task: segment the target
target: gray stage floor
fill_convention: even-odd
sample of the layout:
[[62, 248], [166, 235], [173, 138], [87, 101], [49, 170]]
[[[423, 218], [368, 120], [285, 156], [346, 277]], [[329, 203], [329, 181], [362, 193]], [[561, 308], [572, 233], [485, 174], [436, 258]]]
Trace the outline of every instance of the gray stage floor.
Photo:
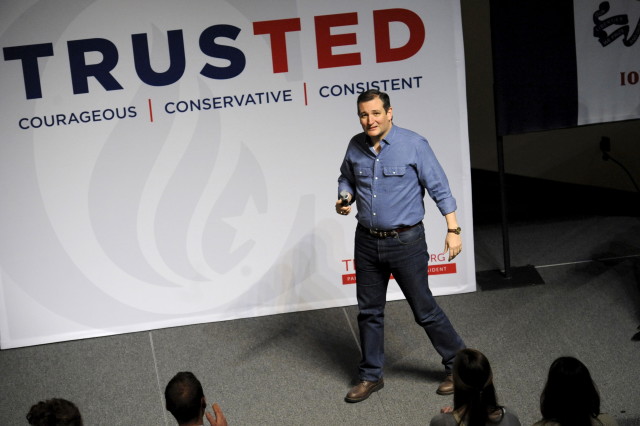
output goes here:
[[[0, 425], [22, 425], [32, 403], [57, 396], [74, 401], [80, 408], [87, 425], [146, 425], [175, 424], [164, 408], [163, 387], [176, 371], [191, 370], [202, 380], [209, 403], [219, 402], [231, 425], [308, 425], [353, 424], [424, 425], [443, 406], [452, 403], [451, 397], [436, 396], [435, 389], [442, 376], [440, 361], [421, 329], [416, 326], [405, 301], [389, 302], [386, 317], [386, 353], [385, 388], [364, 402], [349, 405], [342, 400], [356, 375], [359, 354], [355, 306], [167, 329], [56, 344], [0, 351]], [[601, 393], [603, 411], [611, 413], [621, 425], [640, 425], [640, 342], [632, 340], [640, 321], [640, 217], [590, 217], [566, 221], [510, 225], [511, 263], [514, 267], [534, 264], [545, 284], [505, 288], [437, 298], [468, 345], [484, 352], [491, 361], [500, 402], [517, 413], [523, 425], [529, 425], [539, 418], [538, 401], [549, 364], [560, 355], [578, 356], [590, 369]], [[503, 266], [500, 226], [492, 225], [475, 228], [476, 266], [479, 272]]]

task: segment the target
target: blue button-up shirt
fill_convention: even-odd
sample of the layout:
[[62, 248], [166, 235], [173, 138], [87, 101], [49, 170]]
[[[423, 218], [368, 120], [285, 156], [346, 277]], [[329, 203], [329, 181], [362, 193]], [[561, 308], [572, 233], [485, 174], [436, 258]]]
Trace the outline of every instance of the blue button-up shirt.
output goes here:
[[453, 212], [457, 207], [455, 198], [451, 194], [447, 178], [426, 139], [414, 132], [392, 125], [390, 131], [380, 143], [381, 150], [378, 154], [369, 144], [369, 139], [364, 132], [353, 137], [348, 146], [346, 154], [340, 169], [341, 174], [338, 180], [338, 193], [346, 191], [353, 195], [356, 202], [358, 212], [356, 216], [359, 223], [368, 228], [378, 230], [390, 230], [416, 224], [423, 220], [425, 212], [423, 199], [425, 194], [425, 189], [443, 215]]

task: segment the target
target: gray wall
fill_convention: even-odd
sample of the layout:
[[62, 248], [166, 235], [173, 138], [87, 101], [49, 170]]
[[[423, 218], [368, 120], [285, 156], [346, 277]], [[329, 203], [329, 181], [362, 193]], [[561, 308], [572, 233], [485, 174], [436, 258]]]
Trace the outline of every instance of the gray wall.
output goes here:
[[[508, 136], [504, 137], [505, 167], [507, 173], [530, 177], [630, 191], [636, 191], [626, 172], [610, 161], [603, 162], [599, 146], [601, 136], [608, 136], [611, 140], [611, 156], [624, 164], [638, 184], [640, 184], [640, 120], [629, 121], [583, 126], [575, 128]], [[471, 167], [484, 170], [497, 171], [497, 162], [494, 114], [489, 0], [461, 0], [464, 37]], [[637, 91], [640, 97], [640, 84]]]

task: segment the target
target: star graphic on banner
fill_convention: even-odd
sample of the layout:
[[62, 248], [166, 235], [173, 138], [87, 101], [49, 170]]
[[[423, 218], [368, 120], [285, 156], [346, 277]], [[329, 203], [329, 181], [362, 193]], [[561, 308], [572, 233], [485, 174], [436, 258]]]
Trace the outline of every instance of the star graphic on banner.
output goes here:
[[264, 218], [265, 214], [259, 212], [253, 197], [250, 196], [247, 200], [244, 210], [241, 215], [230, 217], [222, 218], [223, 221], [231, 226], [235, 229], [235, 233], [233, 241], [229, 249], [232, 252], [248, 242], [255, 242], [255, 236], [261, 234], [265, 223]]

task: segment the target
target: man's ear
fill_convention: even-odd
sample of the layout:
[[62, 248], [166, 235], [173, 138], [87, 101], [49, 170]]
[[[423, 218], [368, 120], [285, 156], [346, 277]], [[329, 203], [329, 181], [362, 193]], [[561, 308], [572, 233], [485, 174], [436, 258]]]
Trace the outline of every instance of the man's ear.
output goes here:
[[203, 396], [201, 399], [201, 408], [205, 410], [207, 406], [205, 397]]

